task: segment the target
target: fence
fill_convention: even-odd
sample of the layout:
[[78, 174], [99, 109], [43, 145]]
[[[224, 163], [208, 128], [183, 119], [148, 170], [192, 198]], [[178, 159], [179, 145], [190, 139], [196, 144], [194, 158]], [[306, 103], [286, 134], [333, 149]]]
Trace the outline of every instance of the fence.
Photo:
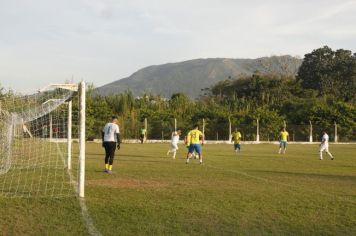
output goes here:
[[[329, 135], [331, 142], [356, 142], [356, 127], [346, 127], [335, 123], [319, 124], [310, 122], [309, 124], [290, 124], [286, 123], [276, 124], [264, 123], [257, 120], [253, 120], [248, 123], [231, 122], [229, 119], [211, 120], [207, 119], [203, 119], [198, 122], [201, 131], [204, 131], [204, 135], [206, 140], [226, 141], [230, 139], [232, 132], [237, 128], [241, 133], [243, 141], [274, 141], [278, 140], [280, 131], [282, 127], [286, 127], [286, 129], [289, 133], [289, 141], [302, 142], [319, 142], [323, 131], [326, 131]], [[192, 127], [193, 124], [172, 118], [163, 120], [161, 119], [148, 118], [139, 124], [139, 126], [131, 124], [134, 123], [128, 120], [123, 120], [119, 123], [124, 125], [120, 129], [125, 131], [123, 137], [127, 139], [138, 139], [141, 128], [145, 127], [147, 131], [146, 136], [147, 139], [162, 140], [167, 140], [171, 138], [171, 133], [177, 128], [182, 129], [182, 136], [186, 135]]]

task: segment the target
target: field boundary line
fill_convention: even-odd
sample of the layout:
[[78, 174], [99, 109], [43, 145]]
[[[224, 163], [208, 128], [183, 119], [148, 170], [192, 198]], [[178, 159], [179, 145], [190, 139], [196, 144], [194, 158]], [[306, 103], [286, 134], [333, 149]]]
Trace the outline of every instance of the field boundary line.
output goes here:
[[[295, 188], [302, 191], [307, 192], [316, 193], [313, 191], [304, 189], [298, 186], [285, 183], [269, 179], [252, 175], [245, 172], [240, 171], [236, 170], [231, 170], [204, 164], [210, 168], [212, 168], [229, 172], [238, 174], [251, 178], [262, 181], [267, 183], [271, 183], [287, 187], [291, 188]], [[321, 191], [317, 191], [318, 194], [338, 199], [349, 203], [356, 204], [356, 202], [347, 198], [331, 194]]]

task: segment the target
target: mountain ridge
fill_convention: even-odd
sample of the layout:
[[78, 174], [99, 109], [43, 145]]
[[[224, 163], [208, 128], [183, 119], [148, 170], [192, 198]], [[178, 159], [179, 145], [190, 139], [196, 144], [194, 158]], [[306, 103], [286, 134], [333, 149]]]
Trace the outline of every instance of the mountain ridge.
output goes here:
[[169, 98], [172, 94], [180, 92], [185, 94], [192, 98], [197, 98], [201, 93], [201, 89], [210, 87], [218, 82], [231, 78], [237, 79], [243, 77], [250, 76], [255, 73], [266, 74], [271, 74], [289, 76], [295, 76], [303, 60], [288, 55], [282, 56], [263, 57], [255, 59], [212, 58], [201, 58], [178, 62], [167, 63], [159, 65], [153, 65], [145, 67], [135, 72], [128, 77], [118, 80], [97, 88], [94, 93], [105, 96], [112, 94], [120, 93], [130, 90], [134, 96], [139, 96], [145, 93], [159, 95]]

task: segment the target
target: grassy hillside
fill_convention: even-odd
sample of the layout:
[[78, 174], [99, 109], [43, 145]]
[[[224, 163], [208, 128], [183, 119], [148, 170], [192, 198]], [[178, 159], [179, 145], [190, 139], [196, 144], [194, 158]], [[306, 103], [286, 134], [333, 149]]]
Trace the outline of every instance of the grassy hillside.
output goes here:
[[302, 60], [289, 56], [275, 56], [256, 59], [225, 59], [221, 58], [209, 59], [198, 59], [176, 63], [172, 63], [147, 67], [136, 72], [129, 77], [111, 83], [98, 88], [96, 92], [99, 94], [104, 95], [123, 92], [130, 89], [136, 97], [145, 93], [150, 93], [163, 96], [169, 98], [172, 94], [180, 92], [184, 93], [193, 98], [198, 97], [201, 93], [201, 89], [207, 88], [220, 81], [230, 78], [238, 78], [244, 76], [249, 76], [257, 72], [263, 74], [274, 74], [295, 76]]

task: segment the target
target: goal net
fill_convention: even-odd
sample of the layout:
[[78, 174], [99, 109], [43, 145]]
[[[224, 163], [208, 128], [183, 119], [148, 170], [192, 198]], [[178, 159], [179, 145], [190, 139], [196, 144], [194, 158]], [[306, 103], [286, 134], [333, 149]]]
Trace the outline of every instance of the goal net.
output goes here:
[[[0, 98], [0, 196], [11, 197], [58, 197], [76, 195], [72, 184], [76, 181], [71, 174], [71, 162], [72, 146], [71, 133], [73, 126], [73, 134], [74, 138], [78, 138], [78, 117], [78, 85], [56, 85], [50, 86], [35, 94], [24, 96], [17, 95], [12, 93], [3, 94]], [[72, 117], [72, 101], [73, 103], [73, 114], [74, 120]]]

